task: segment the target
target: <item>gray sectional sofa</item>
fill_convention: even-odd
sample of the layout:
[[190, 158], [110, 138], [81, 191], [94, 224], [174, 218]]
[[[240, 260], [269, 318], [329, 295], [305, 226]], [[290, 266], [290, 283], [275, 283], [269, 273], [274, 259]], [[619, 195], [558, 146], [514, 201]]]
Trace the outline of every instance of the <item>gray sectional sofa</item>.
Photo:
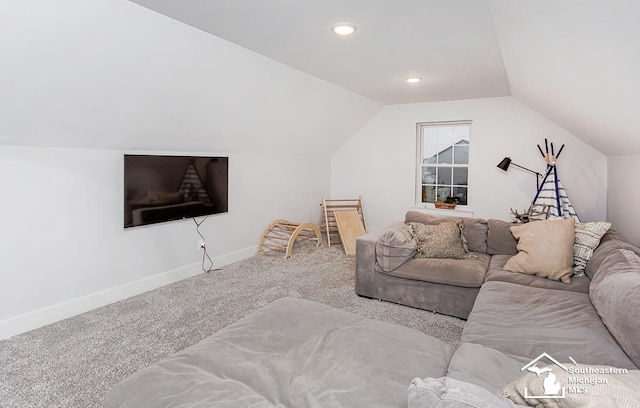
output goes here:
[[[451, 221], [451, 217], [436, 217], [416, 211], [407, 211], [404, 222], [397, 222], [382, 230], [364, 235], [357, 240], [356, 277], [355, 291], [360, 296], [379, 299], [463, 318], [469, 316], [481, 287], [485, 282], [502, 281], [535, 287], [573, 291], [585, 293], [589, 291], [590, 278], [586, 277], [576, 277], [568, 284], [533, 275], [504, 271], [503, 267], [509, 258], [518, 253], [517, 242], [510, 230], [513, 224], [502, 220], [471, 218], [462, 218], [468, 249], [474, 256], [464, 259], [416, 258], [416, 243], [409, 231], [410, 223], [415, 222], [434, 225]], [[629, 247], [634, 247], [618, 234], [616, 239]], [[605, 240], [610, 239], [616, 233], [611, 231]]]
[[[408, 211], [404, 222], [396, 223], [381, 231], [360, 237], [357, 242], [356, 294], [467, 318], [460, 345], [453, 355], [446, 376], [478, 385], [494, 393], [523, 375], [522, 367], [545, 352], [561, 362], [575, 361], [582, 364], [603, 365], [636, 370], [640, 365], [640, 295], [640, 250], [619, 233], [611, 229], [604, 235], [587, 264], [584, 276], [575, 278], [568, 284], [537, 276], [507, 271], [502, 268], [509, 259], [518, 252], [517, 242], [509, 230], [513, 224], [498, 220], [463, 219], [469, 250], [478, 255], [469, 259], [414, 259], [415, 249], [405, 235], [410, 222], [432, 223], [449, 222], [448, 218], [434, 217], [415, 211]], [[637, 402], [640, 407], [640, 393]]]
[[[574, 278], [571, 285], [501, 269], [517, 248], [507, 222], [473, 219], [465, 220], [466, 238], [474, 256], [466, 259], [413, 259], [411, 246], [405, 239], [406, 223], [396, 223], [384, 231], [363, 236], [357, 241], [357, 294], [438, 311], [467, 318], [460, 345], [455, 351], [437, 339], [411, 329], [370, 319], [305, 300], [288, 298], [277, 300], [197, 344], [134, 375], [113, 387], [105, 398], [104, 407], [164, 407], [168, 406], [255, 407], [511, 407], [518, 405], [496, 395], [509, 384], [516, 394], [526, 368], [539, 359], [540, 367], [553, 361], [629, 369], [617, 389], [613, 378], [609, 385], [617, 396], [607, 395], [609, 389], [589, 384], [585, 395], [574, 395], [573, 406], [640, 406], [640, 292], [640, 250], [615, 231], [608, 231], [588, 262], [584, 278]], [[409, 211], [405, 221], [444, 222]], [[540, 373], [528, 373], [536, 380]]]

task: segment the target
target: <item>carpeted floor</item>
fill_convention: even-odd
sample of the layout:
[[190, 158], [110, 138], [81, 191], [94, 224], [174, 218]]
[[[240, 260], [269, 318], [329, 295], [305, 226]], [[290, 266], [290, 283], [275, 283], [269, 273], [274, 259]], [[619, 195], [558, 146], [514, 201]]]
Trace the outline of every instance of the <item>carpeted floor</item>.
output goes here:
[[389, 321], [417, 329], [456, 347], [465, 321], [455, 318], [380, 301], [357, 297], [354, 292], [355, 276], [355, 260], [345, 256], [340, 247], [317, 247], [303, 242], [295, 246], [293, 259], [285, 261], [282, 252], [268, 252], [227, 266], [220, 270], [187, 279], [0, 342], [0, 407], [99, 407], [106, 392], [110, 387], [136, 371], [191, 345], [275, 299], [286, 296], [310, 299], [356, 313], [366, 317]]

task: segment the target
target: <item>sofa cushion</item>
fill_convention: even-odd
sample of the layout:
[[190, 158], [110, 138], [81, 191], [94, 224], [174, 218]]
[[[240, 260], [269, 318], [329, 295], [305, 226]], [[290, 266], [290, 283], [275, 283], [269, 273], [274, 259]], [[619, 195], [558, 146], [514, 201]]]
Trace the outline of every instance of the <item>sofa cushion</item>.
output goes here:
[[432, 258], [417, 258], [407, 262], [391, 272], [388, 275], [410, 279], [457, 286], [477, 288], [481, 286], [484, 281], [485, 276], [490, 260], [490, 256], [486, 254], [472, 253], [473, 257], [462, 259]]
[[567, 284], [571, 283], [574, 248], [574, 227], [575, 223], [573, 219], [556, 219], [528, 223], [511, 227], [512, 234], [518, 241], [517, 247], [518, 253], [507, 261], [504, 267], [505, 270], [530, 274], [554, 280], [559, 280]]
[[620, 249], [611, 253], [602, 263], [600, 268], [606, 270], [596, 273], [590, 288], [590, 298], [596, 310], [611, 333], [630, 358], [640, 367], [640, 314], [640, 257], [630, 250]]
[[452, 357], [447, 370], [447, 377], [455, 378], [459, 380], [472, 383], [482, 387], [493, 393], [497, 393], [509, 383], [519, 378], [522, 374], [521, 368], [527, 364], [531, 359], [526, 357], [510, 356], [494, 348], [488, 347], [480, 344], [465, 342], [458, 347]]
[[409, 225], [402, 223], [396, 223], [389, 227], [381, 233], [376, 242], [376, 260], [380, 268], [385, 272], [389, 272], [411, 259], [415, 256], [417, 249], [416, 241], [409, 231]]
[[464, 224], [459, 220], [448, 222], [444, 222], [436, 225], [432, 225], [413, 222], [409, 225], [411, 233], [417, 242], [416, 258], [446, 258], [461, 259], [467, 257], [468, 251], [462, 231]]
[[535, 287], [553, 289], [566, 290], [584, 293], [589, 293], [590, 279], [586, 276], [576, 277], [572, 277], [570, 284], [566, 284], [560, 281], [556, 281], [532, 275], [504, 270], [504, 266], [511, 257], [511, 255], [494, 255], [491, 259], [488, 271], [485, 278], [485, 282], [492, 281], [500, 281]]
[[409, 279], [392, 275], [398, 270], [391, 273], [376, 272], [373, 277], [374, 284], [372, 298], [384, 300], [404, 305], [467, 319], [472, 309], [480, 287], [466, 287]]
[[408, 211], [405, 216], [405, 223], [418, 222], [423, 224], [432, 225], [438, 224], [444, 222], [448, 222], [452, 220], [462, 220], [464, 227], [463, 233], [466, 239], [468, 250], [474, 252], [479, 252], [483, 253], [487, 252], [487, 234], [488, 230], [487, 221], [481, 218], [456, 217], [438, 216], [434, 216], [417, 211]]
[[409, 387], [407, 395], [409, 408], [512, 408], [517, 406], [511, 400], [495, 395], [488, 391], [474, 384], [446, 377], [434, 378], [429, 377], [424, 379], [414, 378]]
[[634, 245], [624, 236], [619, 232], [610, 228], [601, 239], [600, 243], [589, 260], [585, 269], [585, 273], [589, 278], [593, 279], [597, 271], [600, 270], [600, 266], [604, 259], [609, 256], [610, 253], [618, 249], [623, 249], [630, 250], [640, 255], [640, 248]]
[[202, 341], [135, 374], [112, 388], [106, 396], [104, 408], [169, 406], [298, 407], [307, 406], [366, 407], [394, 407], [407, 406], [407, 386], [414, 377], [439, 377], [444, 375], [451, 352], [449, 345], [418, 331], [390, 323], [369, 319], [321, 304], [301, 299], [284, 298], [273, 302]]
[[[640, 370], [630, 370], [623, 372], [615, 367], [567, 363], [561, 368], [554, 364], [539, 368], [544, 369], [550, 369], [549, 373], [541, 373], [529, 372], [506, 386], [499, 394], [504, 397], [511, 399], [514, 403], [544, 408], [573, 408], [636, 407], [640, 405]], [[570, 392], [567, 387], [578, 388], [586, 388], [586, 393]], [[556, 387], [557, 391], [550, 389]]]
[[569, 361], [569, 355], [580, 363], [591, 364], [608, 364], [612, 366], [633, 369], [635, 365], [624, 352], [602, 322], [591, 302], [588, 294], [562, 290], [545, 289], [504, 282], [490, 281], [482, 286], [462, 335], [462, 341], [482, 344], [513, 356], [527, 357], [532, 359], [545, 352], [551, 355], [559, 361]]
[[586, 266], [594, 251], [598, 246], [602, 237], [608, 230], [611, 226], [611, 223], [605, 222], [592, 222], [588, 223], [575, 223], [574, 261], [573, 270], [575, 276], [581, 276], [584, 272]]
[[506, 221], [491, 219], [487, 220], [488, 231], [487, 236], [487, 253], [492, 255], [499, 254], [505, 254], [514, 255], [518, 253], [517, 246], [517, 241], [514, 237], [510, 229], [514, 224]]
[[425, 224], [432, 224], [441, 222], [446, 221], [451, 219], [451, 217], [439, 217], [417, 211], [406, 211], [404, 223], [409, 224], [412, 222], [417, 222]]
[[487, 220], [480, 218], [463, 218], [464, 228], [463, 232], [466, 238], [467, 246], [470, 251], [483, 253], [487, 253], [487, 237], [488, 231]]

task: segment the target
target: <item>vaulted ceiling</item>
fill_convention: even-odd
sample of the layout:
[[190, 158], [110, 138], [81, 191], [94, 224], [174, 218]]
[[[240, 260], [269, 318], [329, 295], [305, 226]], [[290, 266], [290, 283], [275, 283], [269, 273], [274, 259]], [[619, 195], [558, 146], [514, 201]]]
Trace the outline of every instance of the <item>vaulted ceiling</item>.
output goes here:
[[[640, 37], [640, 2], [634, 0], [406, 0], [393, 2], [388, 0], [334, 0], [312, 1], [286, 0], [132, 0], [137, 3], [280, 62], [384, 104], [396, 104], [512, 95], [607, 155], [640, 154], [640, 47], [637, 42]], [[343, 22], [353, 23], [359, 28], [351, 37], [341, 39], [331, 31], [331, 26]], [[408, 85], [404, 79], [411, 76], [422, 77], [422, 82]]]

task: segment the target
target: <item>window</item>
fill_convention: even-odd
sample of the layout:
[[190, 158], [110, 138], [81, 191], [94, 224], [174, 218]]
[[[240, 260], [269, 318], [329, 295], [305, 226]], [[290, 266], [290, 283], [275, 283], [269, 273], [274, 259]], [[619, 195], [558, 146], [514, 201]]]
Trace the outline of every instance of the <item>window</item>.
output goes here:
[[416, 205], [420, 206], [437, 201], [444, 201], [450, 197], [457, 199], [458, 205], [469, 205], [468, 189], [469, 159], [469, 137], [471, 122], [466, 120], [459, 122], [449, 122], [417, 123], [417, 145], [418, 157], [417, 166]]

